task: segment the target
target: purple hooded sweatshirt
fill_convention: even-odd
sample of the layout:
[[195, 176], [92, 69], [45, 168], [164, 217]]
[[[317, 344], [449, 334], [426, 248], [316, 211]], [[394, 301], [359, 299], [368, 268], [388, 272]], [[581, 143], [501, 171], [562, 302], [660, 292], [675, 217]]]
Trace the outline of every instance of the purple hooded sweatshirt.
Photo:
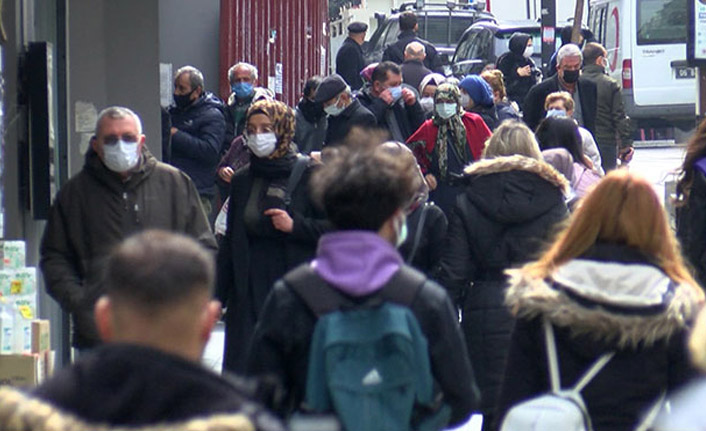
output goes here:
[[312, 261], [312, 266], [316, 273], [326, 281], [348, 295], [358, 297], [370, 294], [384, 286], [399, 269], [403, 261], [397, 250], [386, 240], [376, 233], [368, 231], [340, 231], [323, 235], [319, 241], [316, 258]]

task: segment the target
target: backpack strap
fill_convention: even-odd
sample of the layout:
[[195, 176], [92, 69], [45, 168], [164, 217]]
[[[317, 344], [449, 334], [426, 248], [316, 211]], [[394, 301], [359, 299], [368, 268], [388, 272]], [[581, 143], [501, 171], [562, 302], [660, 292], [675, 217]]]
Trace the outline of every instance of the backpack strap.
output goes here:
[[283, 279], [302, 299], [313, 312], [318, 317], [336, 310], [343, 306], [352, 308], [359, 305], [371, 305], [389, 301], [401, 304], [409, 307], [416, 297], [417, 293], [427, 279], [423, 274], [405, 265], [401, 265], [399, 269], [388, 282], [376, 293], [370, 296], [368, 300], [358, 303], [334, 288], [319, 276], [315, 272], [309, 263], [305, 263], [286, 274]]
[[287, 186], [283, 200], [286, 208], [290, 206], [291, 202], [292, 194], [294, 190], [297, 186], [300, 181], [302, 176], [306, 169], [309, 163], [310, 159], [307, 155], [297, 154], [297, 158], [290, 173]]
[[[545, 341], [549, 365], [551, 389], [553, 393], [557, 393], [561, 391], [561, 386], [555, 338], [553, 328], [546, 316], [543, 320], [545, 336]], [[571, 390], [573, 392], [580, 393], [605, 366], [614, 356], [615, 352], [609, 352], [602, 355], [597, 359], [593, 363], [585, 373], [580, 378]]]
[[349, 299], [330, 286], [327, 282], [317, 275], [309, 263], [304, 263], [286, 274], [283, 278], [286, 284], [294, 290], [314, 313], [318, 317], [337, 309], [342, 305], [353, 303]]
[[412, 248], [409, 255], [404, 262], [410, 265], [416, 253], [420, 243], [423, 229], [426, 217], [429, 210], [428, 206], [430, 205], [427, 201], [422, 204], [421, 212], [416, 228], [413, 244]]

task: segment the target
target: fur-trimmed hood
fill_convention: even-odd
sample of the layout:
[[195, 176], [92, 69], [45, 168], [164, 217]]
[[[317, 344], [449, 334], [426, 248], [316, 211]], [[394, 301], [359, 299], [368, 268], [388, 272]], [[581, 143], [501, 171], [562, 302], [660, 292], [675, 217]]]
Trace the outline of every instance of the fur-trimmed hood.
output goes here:
[[516, 224], [535, 219], [553, 209], [558, 205], [564, 205], [564, 196], [569, 190], [568, 182], [557, 170], [543, 161], [519, 155], [514, 155], [478, 161], [465, 168], [464, 173], [467, 180], [466, 197], [489, 218], [503, 224]]
[[701, 302], [698, 286], [678, 284], [669, 279], [660, 269], [648, 263], [605, 261], [586, 259], [575, 259], [559, 267], [550, 278], [540, 279], [531, 276], [523, 269], [508, 270], [509, 287], [506, 293], [506, 304], [517, 318], [547, 317], [555, 326], [569, 328], [573, 336], [586, 336], [594, 341], [621, 348], [648, 346], [686, 329], [697, 313]]
[[230, 414], [222, 414], [192, 419], [175, 423], [167, 423], [136, 427], [118, 426], [112, 426], [105, 424], [87, 423], [72, 415], [68, 414], [41, 400], [29, 396], [11, 387], [0, 387], [0, 428], [4, 431], [165, 431], [255, 431], [256, 427], [247, 415], [238, 413]]

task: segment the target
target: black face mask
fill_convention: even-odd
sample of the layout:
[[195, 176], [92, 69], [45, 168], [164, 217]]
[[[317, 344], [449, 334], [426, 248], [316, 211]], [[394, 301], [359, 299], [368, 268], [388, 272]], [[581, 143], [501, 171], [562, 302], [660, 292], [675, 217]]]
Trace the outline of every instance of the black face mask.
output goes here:
[[580, 72], [579, 70], [564, 70], [563, 73], [563, 79], [565, 83], [571, 84], [575, 83], [578, 81]]
[[186, 94], [182, 95], [173, 94], [173, 99], [175, 103], [175, 104], [178, 108], [183, 109], [191, 104], [193, 102], [189, 99], [194, 90], [192, 90], [192, 91]]

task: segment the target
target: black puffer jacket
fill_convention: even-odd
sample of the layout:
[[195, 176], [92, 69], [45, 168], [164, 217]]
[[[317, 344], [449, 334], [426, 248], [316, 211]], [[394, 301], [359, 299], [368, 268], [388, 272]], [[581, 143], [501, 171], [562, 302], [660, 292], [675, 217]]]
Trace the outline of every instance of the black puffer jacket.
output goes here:
[[178, 130], [171, 138], [171, 164], [182, 170], [191, 177], [200, 195], [205, 196], [213, 196], [215, 192], [215, 169], [220, 159], [221, 147], [225, 135], [226, 125], [223, 112], [224, 107], [221, 101], [211, 93], [206, 93], [192, 104], [183, 109], [173, 106], [169, 108], [172, 126]]
[[[372, 112], [376, 119], [378, 128], [387, 130], [390, 134], [392, 139], [404, 142], [423, 124], [426, 118], [423, 110], [417, 99], [412, 105], [407, 105], [401, 97], [390, 106], [380, 98], [372, 95], [369, 89], [361, 92], [358, 97], [362, 105]], [[401, 136], [394, 136], [393, 131], [394, 129], [393, 120], [399, 129]]]
[[600, 355], [612, 351], [616, 354], [582, 391], [595, 431], [622, 431], [635, 429], [641, 414], [652, 406], [663, 390], [672, 391], [696, 375], [688, 357], [685, 340], [690, 325], [701, 304], [700, 287], [675, 283], [638, 251], [622, 245], [598, 244], [581, 256], [561, 266], [548, 278], [538, 279], [521, 270], [513, 271], [506, 302], [518, 319], [514, 330], [496, 416], [499, 420], [509, 408], [521, 401], [547, 391], [550, 387], [543, 326], [542, 322], [545, 317], [551, 322], [555, 333], [561, 382], [563, 387], [574, 385], [578, 379]]
[[501, 382], [505, 358], [509, 343], [513, 320], [503, 304], [505, 280], [503, 270], [529, 261], [548, 239], [556, 223], [568, 215], [562, 192], [566, 187], [566, 180], [555, 170], [544, 162], [522, 156], [509, 156], [477, 162], [466, 169], [467, 183], [465, 193], [459, 196], [456, 206], [450, 215], [447, 242], [442, 260], [441, 284], [449, 288], [464, 312], [462, 324], [472, 364], [477, 373], [483, 402], [482, 410], [485, 415], [492, 414], [498, 389]]
[[[496, 67], [503, 73], [505, 79], [507, 98], [516, 102], [521, 106], [525, 98], [531, 87], [541, 81], [541, 73], [531, 58], [525, 58], [523, 55], [527, 45], [530, 35], [522, 33], [517, 33], [510, 38], [509, 45], [509, 51], [499, 57], [496, 63]], [[520, 76], [516, 69], [530, 65], [532, 73], [528, 76]]]

